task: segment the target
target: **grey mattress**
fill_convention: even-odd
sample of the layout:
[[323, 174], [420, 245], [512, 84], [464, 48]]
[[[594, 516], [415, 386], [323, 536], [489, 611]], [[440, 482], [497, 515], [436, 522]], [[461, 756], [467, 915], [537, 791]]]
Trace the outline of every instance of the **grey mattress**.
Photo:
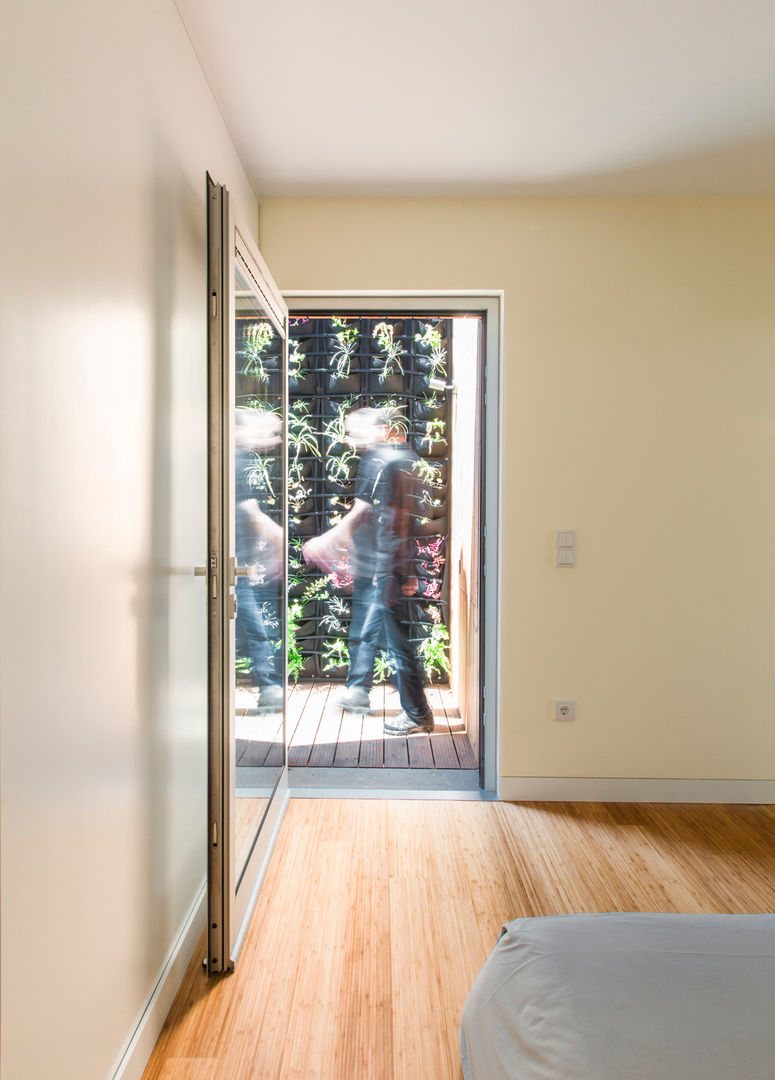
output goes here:
[[775, 1080], [775, 915], [600, 914], [516, 919], [503, 927], [500, 938], [473, 985], [463, 1011], [461, 1029], [462, 1069], [467, 1080]]

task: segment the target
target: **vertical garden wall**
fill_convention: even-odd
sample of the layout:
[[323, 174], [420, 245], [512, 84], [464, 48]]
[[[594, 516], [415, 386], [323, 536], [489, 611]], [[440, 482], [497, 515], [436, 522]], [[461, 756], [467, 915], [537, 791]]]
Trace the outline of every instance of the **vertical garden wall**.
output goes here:
[[[451, 320], [438, 318], [388, 318], [381, 316], [313, 314], [292, 316], [289, 339], [289, 595], [288, 634], [290, 678], [346, 679], [351, 585], [346, 559], [328, 576], [305, 564], [301, 551], [304, 541], [336, 524], [352, 505], [358, 455], [345, 438], [345, 418], [353, 409], [365, 406], [389, 409], [394, 423], [400, 427], [418, 455], [417, 480], [418, 500], [414, 528], [418, 557], [419, 591], [410, 604], [410, 634], [430, 681], [446, 681], [449, 674], [448, 585], [446, 566], [449, 519], [449, 401]], [[251, 397], [247, 379], [256, 377], [255, 349], [243, 349], [245, 361], [241, 361], [238, 347], [238, 370], [243, 367], [241, 404], [250, 405]], [[375, 683], [385, 680], [390, 674], [390, 657], [382, 650], [375, 662]], [[255, 455], [254, 481], [263, 488], [277, 482]], [[274, 369], [279, 342], [263, 339], [266, 371]]]

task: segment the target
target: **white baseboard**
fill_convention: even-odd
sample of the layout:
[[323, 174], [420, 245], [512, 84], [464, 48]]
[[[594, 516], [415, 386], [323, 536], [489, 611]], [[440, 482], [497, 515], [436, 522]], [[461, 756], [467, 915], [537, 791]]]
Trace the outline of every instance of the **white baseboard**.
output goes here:
[[196, 897], [163, 966], [154, 989], [137, 1019], [135, 1026], [114, 1070], [110, 1075], [111, 1080], [140, 1080], [184, 976], [206, 923], [207, 888], [205, 881]]
[[499, 798], [504, 801], [614, 802], [695, 803], [743, 804], [775, 804], [775, 780], [723, 779], [552, 777], [500, 777]]

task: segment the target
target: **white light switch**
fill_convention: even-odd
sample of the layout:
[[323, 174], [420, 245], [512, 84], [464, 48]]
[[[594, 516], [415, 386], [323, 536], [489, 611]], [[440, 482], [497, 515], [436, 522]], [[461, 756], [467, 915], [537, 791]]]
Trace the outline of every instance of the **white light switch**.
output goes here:
[[556, 543], [555, 554], [555, 567], [575, 567], [576, 563], [576, 541], [575, 530], [557, 530], [555, 534]]

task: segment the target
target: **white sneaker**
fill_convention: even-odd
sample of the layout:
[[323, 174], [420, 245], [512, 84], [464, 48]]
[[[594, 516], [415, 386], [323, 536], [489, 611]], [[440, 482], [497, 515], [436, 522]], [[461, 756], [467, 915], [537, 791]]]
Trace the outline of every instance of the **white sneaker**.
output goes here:
[[370, 709], [370, 693], [369, 688], [363, 686], [353, 685], [346, 688], [344, 692], [335, 699], [335, 705], [340, 708], [346, 711], [357, 712], [368, 712]]

